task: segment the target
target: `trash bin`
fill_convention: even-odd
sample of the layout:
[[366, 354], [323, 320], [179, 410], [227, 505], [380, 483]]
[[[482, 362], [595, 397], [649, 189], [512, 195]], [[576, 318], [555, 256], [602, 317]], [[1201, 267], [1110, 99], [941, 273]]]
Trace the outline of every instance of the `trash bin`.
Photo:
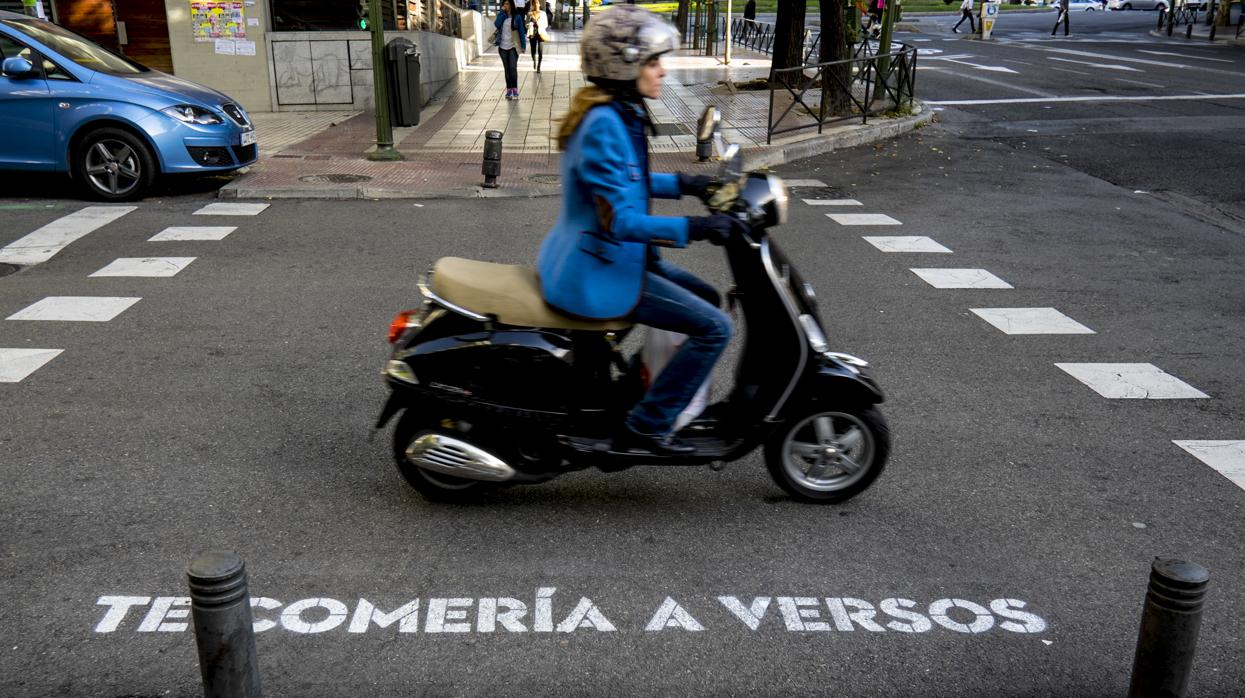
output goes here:
[[398, 37], [392, 40], [385, 47], [385, 68], [391, 123], [395, 126], [414, 126], [419, 124], [422, 103], [420, 80], [420, 55], [415, 44], [407, 39]]

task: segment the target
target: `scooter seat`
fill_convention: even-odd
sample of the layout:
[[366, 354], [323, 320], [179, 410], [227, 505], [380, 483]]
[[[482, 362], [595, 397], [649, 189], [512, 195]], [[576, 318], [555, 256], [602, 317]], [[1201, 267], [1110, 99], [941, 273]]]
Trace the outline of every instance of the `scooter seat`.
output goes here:
[[535, 270], [525, 266], [500, 264], [446, 256], [434, 264], [431, 286], [433, 293], [452, 304], [479, 314], [496, 317], [499, 323], [516, 326], [598, 331], [615, 331], [628, 328], [633, 323], [623, 320], [596, 321], [577, 319], [562, 314], [543, 301], [539, 278]]

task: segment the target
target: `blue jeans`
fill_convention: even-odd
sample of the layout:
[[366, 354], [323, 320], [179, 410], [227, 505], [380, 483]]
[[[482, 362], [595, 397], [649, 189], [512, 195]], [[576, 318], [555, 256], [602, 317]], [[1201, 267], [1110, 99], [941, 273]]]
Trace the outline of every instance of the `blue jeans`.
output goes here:
[[679, 414], [685, 409], [707, 377], [730, 339], [732, 328], [730, 318], [717, 307], [718, 293], [712, 286], [689, 272], [663, 260], [659, 260], [647, 270], [640, 302], [628, 317], [636, 323], [686, 334], [688, 338], [656, 378], [643, 398], [627, 415], [626, 426], [637, 433], [648, 435], [664, 435], [670, 433]]

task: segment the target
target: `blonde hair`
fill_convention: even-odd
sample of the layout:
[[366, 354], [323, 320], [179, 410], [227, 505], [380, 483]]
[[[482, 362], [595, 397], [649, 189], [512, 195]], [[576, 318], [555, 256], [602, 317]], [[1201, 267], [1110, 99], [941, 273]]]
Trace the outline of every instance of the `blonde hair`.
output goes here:
[[574, 134], [581, 121], [590, 109], [596, 106], [608, 103], [614, 99], [612, 95], [598, 86], [592, 85], [580, 88], [572, 98], [568, 111], [561, 121], [557, 137], [559, 150], [566, 150], [569, 140]]

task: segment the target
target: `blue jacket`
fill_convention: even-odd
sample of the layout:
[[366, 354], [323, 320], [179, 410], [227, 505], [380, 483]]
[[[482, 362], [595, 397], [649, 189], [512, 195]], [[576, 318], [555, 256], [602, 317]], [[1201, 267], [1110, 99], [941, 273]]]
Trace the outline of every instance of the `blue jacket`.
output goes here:
[[542, 244], [537, 264], [545, 302], [567, 314], [590, 319], [625, 318], [639, 302], [649, 257], [658, 253], [649, 246], [685, 247], [688, 242], [687, 218], [650, 215], [650, 197], [677, 199], [681, 193], [676, 174], [649, 173], [645, 119], [631, 106], [617, 100], [590, 109], [569, 141], [561, 163], [563, 202], [560, 216]]
[[[527, 40], [526, 21], [520, 19], [513, 27], [514, 31], [518, 32], [518, 47], [521, 54], [527, 51]], [[494, 24], [495, 28], [498, 32], [502, 31], [503, 24], [511, 17], [504, 11], [499, 11], [495, 19]], [[498, 41], [494, 41], [494, 45], [498, 45]]]

